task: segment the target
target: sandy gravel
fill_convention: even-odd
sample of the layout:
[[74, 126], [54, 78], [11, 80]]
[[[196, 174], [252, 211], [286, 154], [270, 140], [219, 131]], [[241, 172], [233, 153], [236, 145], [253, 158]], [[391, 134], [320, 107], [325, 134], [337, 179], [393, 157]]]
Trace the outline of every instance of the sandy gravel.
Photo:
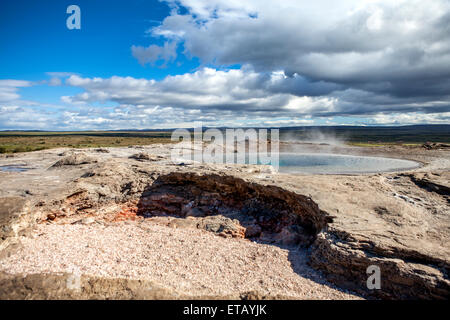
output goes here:
[[345, 292], [327, 283], [317, 272], [306, 265], [305, 252], [301, 250], [290, 250], [271, 245], [259, 244], [248, 240], [223, 238], [202, 230], [192, 229], [175, 229], [146, 221], [141, 222], [124, 222], [111, 225], [70, 225], [42, 224], [36, 227], [31, 238], [22, 238], [23, 247], [19, 252], [8, 258], [0, 260], [0, 270], [10, 273], [28, 273], [73, 272], [96, 276], [130, 278], [151, 280], [182, 293], [192, 295], [227, 295], [255, 290], [263, 294], [288, 296], [301, 299], [354, 299], [358, 297]]

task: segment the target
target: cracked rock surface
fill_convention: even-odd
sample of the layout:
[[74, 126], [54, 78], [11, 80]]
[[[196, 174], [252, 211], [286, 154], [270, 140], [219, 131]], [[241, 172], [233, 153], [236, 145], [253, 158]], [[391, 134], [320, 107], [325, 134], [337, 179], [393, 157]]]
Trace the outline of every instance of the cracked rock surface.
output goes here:
[[[24, 172], [0, 172], [0, 298], [130, 298], [173, 299], [189, 297], [236, 298], [255, 296], [260, 298], [345, 299], [368, 297], [392, 299], [449, 299], [450, 227], [449, 207], [450, 150], [387, 148], [380, 155], [401, 157], [423, 162], [422, 168], [406, 172], [358, 175], [308, 175], [278, 174], [266, 166], [200, 164], [170, 161], [171, 145], [154, 145], [143, 148], [107, 148], [100, 152], [95, 149], [79, 150], [46, 150], [0, 158], [0, 165], [20, 164], [31, 169]], [[381, 290], [368, 290], [366, 268], [375, 264], [381, 269]], [[82, 284], [75, 290], [67, 286], [67, 277], [79, 273]], [[377, 155], [373, 149], [344, 149], [335, 152]]]

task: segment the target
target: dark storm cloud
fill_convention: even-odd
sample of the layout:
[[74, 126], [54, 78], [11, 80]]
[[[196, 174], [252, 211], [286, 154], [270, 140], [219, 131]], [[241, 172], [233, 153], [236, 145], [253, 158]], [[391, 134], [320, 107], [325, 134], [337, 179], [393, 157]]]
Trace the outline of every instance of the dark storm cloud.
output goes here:
[[450, 3], [445, 0], [417, 1], [316, 1], [315, 6], [308, 1], [284, 1], [278, 4], [271, 1], [247, 1], [243, 4], [229, 1], [183, 1], [168, 1], [188, 9], [187, 14], [179, 15], [175, 11], [159, 27], [152, 29], [153, 35], [161, 35], [170, 39], [183, 42], [188, 53], [201, 58], [203, 62], [221, 65], [249, 64], [258, 72], [282, 71], [289, 75], [297, 74], [298, 78], [294, 81], [286, 80], [283, 86], [271, 86], [271, 92], [291, 93], [297, 95], [327, 95], [338, 89], [351, 88], [366, 90], [380, 94], [388, 94], [394, 97], [415, 97], [444, 98], [449, 94], [450, 64]]

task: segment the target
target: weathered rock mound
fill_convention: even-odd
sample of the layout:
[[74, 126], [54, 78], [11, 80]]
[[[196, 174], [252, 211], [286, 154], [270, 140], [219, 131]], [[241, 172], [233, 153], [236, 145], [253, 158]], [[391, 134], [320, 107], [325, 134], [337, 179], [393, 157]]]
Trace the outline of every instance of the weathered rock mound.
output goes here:
[[[144, 191], [137, 205], [137, 214], [148, 217], [158, 215], [171, 215], [179, 217], [207, 217], [216, 216], [216, 218], [203, 219], [199, 223], [205, 225], [204, 229], [210, 229], [222, 235], [229, 235], [235, 237], [245, 237], [274, 243], [310, 245], [314, 241], [317, 234], [332, 220], [330, 216], [319, 209], [316, 203], [309, 198], [275, 186], [266, 186], [246, 181], [237, 177], [213, 174], [207, 175], [192, 173], [172, 173], [161, 176]], [[240, 229], [236, 219], [244, 228]]]
[[32, 299], [36, 300], [61, 299], [148, 299], [156, 300], [165, 299], [179, 299], [184, 297], [179, 294], [149, 281], [142, 280], [122, 279], [113, 279], [94, 277], [83, 275], [79, 276], [72, 274], [41, 274], [19, 275], [11, 275], [0, 272], [0, 299]]
[[0, 258], [9, 252], [7, 251], [18, 245], [18, 241], [17, 239], [20, 234], [26, 231], [33, 222], [33, 216], [30, 212], [30, 204], [28, 200], [20, 197], [7, 197], [3, 198], [0, 198]]
[[[368, 293], [386, 299], [450, 299], [450, 281], [448, 280], [449, 266], [445, 260], [425, 255], [411, 250], [399, 250], [399, 248], [381, 248], [374, 243], [351, 235], [345, 232], [330, 227], [327, 231], [319, 234], [311, 249], [311, 265], [326, 272], [329, 280], [339, 285], [357, 292]], [[379, 266], [381, 273], [381, 290], [368, 290], [366, 282], [368, 278], [367, 268], [372, 265]]]
[[447, 197], [447, 199], [450, 203], [450, 174], [446, 173], [443, 173], [438, 176], [436, 174], [424, 173], [415, 173], [411, 174], [406, 174], [416, 185], [429, 191], [434, 192]]
[[143, 152], [141, 152], [130, 156], [130, 159], [134, 159], [140, 161], [158, 161], [162, 159], [163, 159], [163, 157], [149, 154], [150, 153]]
[[83, 153], [75, 153], [64, 157], [63, 159], [59, 160], [50, 167], [52, 168], [56, 168], [71, 165], [76, 165], [87, 164], [96, 163], [97, 161], [96, 159], [87, 155]]
[[422, 149], [423, 148], [427, 150], [442, 149], [450, 149], [450, 144], [439, 143], [435, 143], [427, 142], [422, 145]]

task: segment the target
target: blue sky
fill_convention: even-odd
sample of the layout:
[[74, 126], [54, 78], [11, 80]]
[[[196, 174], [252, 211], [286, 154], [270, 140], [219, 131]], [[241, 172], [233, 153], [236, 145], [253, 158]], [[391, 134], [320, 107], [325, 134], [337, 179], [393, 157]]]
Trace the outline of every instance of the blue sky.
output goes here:
[[[0, 2], [0, 129], [30, 129], [65, 130], [186, 127], [199, 120], [210, 126], [219, 125], [324, 125], [347, 124], [369, 125], [435, 123], [450, 123], [449, 92], [450, 75], [449, 40], [445, 32], [450, 9], [447, 0], [431, 0], [426, 7], [418, 1], [339, 1], [321, 0], [314, 4], [307, 1], [249, 1], [244, 3], [220, 0], [209, 1], [173, 0], [161, 1], [139, 0], [118, 1], [88, 0], [67, 1], [63, 0], [6, 0]], [[73, 3], [81, 8], [81, 30], [69, 30], [66, 26], [66, 8]]]
[[82, 16], [82, 30], [69, 30], [66, 26], [67, 17], [66, 8], [76, 2], [60, 0], [19, 0], [17, 1], [1, 1], [0, 6], [0, 27], [9, 32], [2, 32], [0, 68], [3, 80], [12, 76], [19, 79], [40, 80], [45, 72], [74, 72], [89, 76], [108, 77], [115, 75], [161, 79], [168, 74], [181, 74], [191, 71], [199, 65], [194, 60], [180, 56], [180, 64], [173, 64], [164, 69], [141, 66], [131, 54], [130, 47], [136, 45], [162, 44], [164, 40], [148, 36], [145, 31], [161, 22], [171, 11], [167, 5], [158, 1], [146, 0], [116, 1], [94, 0], [77, 0], [76, 4], [80, 7]]

